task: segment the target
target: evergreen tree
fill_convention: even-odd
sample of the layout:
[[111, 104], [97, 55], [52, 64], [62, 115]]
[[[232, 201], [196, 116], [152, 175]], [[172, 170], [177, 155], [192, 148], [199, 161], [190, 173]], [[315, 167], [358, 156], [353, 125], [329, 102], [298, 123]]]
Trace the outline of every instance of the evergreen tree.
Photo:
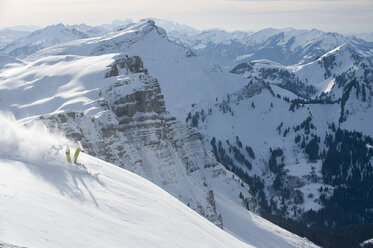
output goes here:
[[310, 161], [314, 161], [319, 158], [318, 154], [319, 150], [318, 139], [317, 135], [316, 137], [315, 135], [305, 147], [305, 151], [307, 154]]

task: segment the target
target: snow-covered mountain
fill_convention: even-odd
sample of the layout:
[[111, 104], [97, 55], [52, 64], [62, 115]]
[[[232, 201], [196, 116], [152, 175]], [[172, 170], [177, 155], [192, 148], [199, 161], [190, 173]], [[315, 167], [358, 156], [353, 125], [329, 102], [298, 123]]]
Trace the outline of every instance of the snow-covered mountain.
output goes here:
[[[31, 29], [34, 31], [22, 31], [11, 29], [6, 29], [0, 30], [0, 53], [6, 54], [22, 58], [26, 57], [31, 54], [48, 47], [77, 39], [92, 37], [101, 36], [116, 30], [122, 26], [118, 24], [120, 26], [112, 25], [91, 26], [84, 24], [70, 25], [57, 24], [41, 29], [37, 28]], [[120, 23], [124, 25], [125, 21]]]
[[[103, 37], [75, 41], [43, 50], [27, 58], [26, 64], [14, 63], [3, 66], [1, 73], [0, 91], [1, 109], [10, 111], [25, 123], [36, 120], [41, 120], [52, 130], [62, 130], [72, 139], [82, 141], [88, 153], [111, 162], [141, 175], [155, 183], [217, 225], [249, 244], [259, 247], [277, 247], [281, 243], [284, 247], [313, 246], [308, 241], [286, 234], [275, 231], [275, 238], [271, 238], [273, 226], [263, 225], [256, 221], [257, 216], [248, 212], [246, 208], [256, 211], [256, 200], [252, 198], [248, 185], [217, 162], [211, 153], [205, 149], [200, 134], [175, 118], [169, 113], [167, 102], [172, 103], [172, 95], [164, 95], [161, 81], [151, 76], [152, 71], [146, 68], [146, 64], [152, 66], [154, 72], [160, 73], [164, 70], [183, 69], [190, 73], [193, 69], [197, 75], [191, 75], [196, 79], [202, 76], [205, 81], [189, 82], [202, 84], [201, 89], [206, 91], [214, 87], [212, 80], [217, 78], [216, 73], [224, 78], [240, 79], [240, 76], [221, 71], [215, 72], [205, 71], [198, 60], [194, 60], [187, 53], [168, 41], [166, 34], [151, 21], [144, 21], [129, 28]], [[263, 228], [270, 233], [267, 239], [257, 238], [252, 233], [260, 233]], [[163, 59], [174, 60], [176, 65], [172, 67], [168, 64], [154, 66]], [[142, 62], [142, 57], [118, 54], [118, 51], [134, 54], [140, 52], [147, 64]], [[189, 81], [184, 79], [174, 83], [186, 88]], [[172, 84], [172, 79], [177, 79], [176, 74], [162, 84]], [[217, 85], [227, 86], [218, 81]], [[153, 46], [161, 50], [156, 52]], [[237, 80], [238, 87], [241, 81]], [[47, 83], [49, 88], [44, 88]]]
[[258, 77], [280, 86], [302, 97], [307, 98], [319, 97], [324, 98], [327, 94], [330, 100], [336, 100], [341, 97], [344, 85], [347, 81], [351, 81], [355, 76], [365, 81], [370, 80], [369, 76], [372, 65], [369, 55], [358, 48], [350, 44], [344, 44], [331, 50], [312, 62], [300, 65], [286, 66], [267, 60], [255, 60], [248, 63], [243, 63], [235, 67], [231, 72], [240, 74], [244, 77]]
[[194, 34], [186, 34], [182, 32], [173, 32], [169, 35], [171, 40], [185, 47], [191, 48], [196, 54], [207, 58], [225, 67], [231, 68], [238, 64], [254, 60], [267, 59], [284, 65], [301, 64], [311, 62], [331, 50], [346, 43], [356, 44], [365, 42], [354, 37], [348, 37], [335, 33], [327, 33], [316, 29], [308, 30], [298, 30], [289, 28], [285, 29], [278, 29], [268, 28], [254, 33], [246, 32], [228, 32], [220, 30], [209, 30]]
[[168, 37], [165, 31], [155, 25], [154, 21], [150, 20], [144, 20], [118, 32], [109, 34], [105, 36], [86, 39], [77, 40], [52, 47], [31, 55], [26, 59], [33, 60], [56, 54], [71, 54], [83, 56], [88, 56], [105, 54], [110, 53], [125, 53], [129, 55], [139, 55], [143, 61], [150, 74], [157, 78], [159, 82], [163, 92], [167, 109], [175, 116], [179, 119], [185, 119], [186, 114], [193, 104], [200, 102], [214, 102], [216, 97], [222, 97], [237, 90], [245, 84], [245, 80], [238, 76], [228, 72], [216, 64], [195, 56], [188, 50], [183, 49], [169, 41]]
[[88, 35], [74, 28], [69, 27], [62, 24], [55, 25], [49, 26], [43, 29], [39, 30], [33, 32], [27, 36], [17, 40], [14, 42], [9, 44], [0, 50], [0, 54], [1, 53], [16, 57], [23, 58], [27, 56], [43, 49], [47, 47], [73, 40], [78, 39], [87, 38]]
[[[175, 31], [180, 32], [186, 34], [194, 34], [200, 32], [196, 28], [183, 24], [178, 23], [168, 20], [157, 18], [152, 18], [146, 18], [153, 20], [157, 26], [162, 28], [166, 30], [168, 34]], [[120, 29], [126, 28], [130, 25], [135, 23], [132, 19], [128, 18], [127, 19], [121, 20], [116, 20], [109, 24], [105, 24], [97, 26], [97, 27], [106, 29], [112, 31], [117, 31]]]

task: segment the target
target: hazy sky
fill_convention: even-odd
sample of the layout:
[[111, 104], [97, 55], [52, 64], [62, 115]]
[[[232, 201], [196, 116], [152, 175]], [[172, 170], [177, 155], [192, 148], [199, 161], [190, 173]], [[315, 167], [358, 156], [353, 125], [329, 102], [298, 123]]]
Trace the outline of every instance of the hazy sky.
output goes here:
[[69, 24], [84, 23], [94, 25], [108, 23], [116, 19], [122, 20], [128, 18], [136, 20], [148, 17], [156, 17], [166, 19], [200, 28], [222, 28], [228, 30], [249, 30], [253, 31], [269, 27], [279, 28], [290, 27], [305, 29], [317, 28], [326, 31], [335, 31], [344, 33], [373, 32], [373, 0], [105, 0], [0, 0], [0, 28], [18, 25], [32, 25], [43, 26], [60, 23]]

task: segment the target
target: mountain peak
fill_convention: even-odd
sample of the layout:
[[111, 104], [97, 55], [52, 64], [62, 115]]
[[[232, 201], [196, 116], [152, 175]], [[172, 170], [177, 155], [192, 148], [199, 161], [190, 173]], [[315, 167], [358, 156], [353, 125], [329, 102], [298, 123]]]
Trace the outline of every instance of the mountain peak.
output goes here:
[[140, 23], [147, 23], [149, 25], [155, 26], [155, 24], [154, 20], [147, 18], [143, 19], [142, 20], [141, 18]]
[[162, 28], [161, 28], [156, 25], [154, 20], [150, 19], [143, 19], [138, 23], [136, 23], [128, 27], [128, 29], [136, 29], [136, 27], [140, 29], [138, 30], [144, 30], [151, 31], [155, 29], [159, 35], [160, 35], [163, 37], [167, 37], [166, 31]]
[[54, 26], [58, 27], [64, 27], [66, 26], [62, 23], [59, 23]]
[[48, 26], [42, 29], [36, 31], [30, 34], [30, 36], [33, 35], [38, 35], [47, 32], [60, 32], [64, 30], [68, 30], [73, 28], [68, 28], [68, 26], [66, 26], [62, 23], [58, 23], [58, 24]]

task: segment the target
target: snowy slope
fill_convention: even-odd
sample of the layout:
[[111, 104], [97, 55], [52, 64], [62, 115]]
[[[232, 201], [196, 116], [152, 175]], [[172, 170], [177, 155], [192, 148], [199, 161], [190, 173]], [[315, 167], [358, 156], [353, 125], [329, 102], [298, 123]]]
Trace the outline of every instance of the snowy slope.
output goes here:
[[8, 66], [11, 66], [15, 64], [23, 64], [25, 63], [21, 60], [10, 56], [4, 55], [0, 55], [0, 71], [4, 69]]
[[1, 116], [0, 165], [0, 198], [2, 203], [0, 207], [0, 245], [4, 243], [27, 247], [165, 247], [253, 247], [243, 243], [206, 220], [164, 191], [148, 181], [132, 173], [84, 154], [80, 156], [79, 161], [87, 166], [87, 171], [65, 163], [63, 146], [68, 140], [36, 128], [26, 129], [18, 126], [15, 121]]
[[[321, 171], [321, 162], [309, 163], [307, 155], [303, 153], [298, 144], [294, 142], [295, 137], [302, 134], [302, 129], [296, 132], [293, 128], [305, 121], [308, 117], [312, 115], [312, 122], [315, 128], [312, 132], [323, 140], [328, 129], [328, 123], [338, 123], [338, 111], [339, 107], [337, 104], [324, 106], [312, 105], [298, 109], [294, 112], [289, 110], [291, 103], [283, 100], [284, 95], [282, 90], [271, 88], [261, 81], [253, 80], [247, 87], [210, 107], [211, 111], [204, 109], [205, 119], [199, 118], [197, 124], [204, 137], [207, 149], [213, 150], [212, 143], [213, 137], [218, 148], [218, 161], [225, 161], [219, 149], [219, 141], [228, 156], [232, 158], [235, 166], [241, 168], [249, 177], [259, 176], [264, 184], [264, 193], [269, 202], [274, 202], [277, 208], [284, 211], [282, 214], [288, 217], [297, 218], [298, 214], [312, 209], [317, 210], [321, 209], [322, 205], [318, 200], [319, 193], [317, 189], [322, 186]], [[271, 156], [271, 151], [281, 147], [284, 156], [279, 156], [279, 163], [284, 163], [283, 186], [289, 190], [289, 195], [285, 199], [272, 187], [277, 175], [270, 169], [268, 160]], [[251, 158], [245, 149], [246, 146], [252, 148], [255, 156]], [[302, 194], [303, 202], [296, 202], [297, 190]], [[201, 116], [202, 110], [196, 106], [196, 110], [192, 113], [192, 119], [197, 113]], [[245, 160], [238, 160], [239, 156], [234, 154], [242, 154]], [[226, 166], [230, 167], [231, 163], [225, 160]], [[307, 197], [311, 192], [315, 196], [311, 198]], [[255, 196], [260, 196], [258, 188]], [[281, 94], [279, 99], [276, 94]], [[321, 144], [320, 150], [324, 149]], [[235, 153], [234, 149], [240, 151]]]
[[[106, 66], [110, 65], [113, 61], [113, 55], [105, 55], [107, 56], [93, 57], [65, 56], [60, 56], [48, 57], [31, 63], [19, 64], [8, 64], [8, 68], [2, 72], [1, 76], [2, 80], [0, 88], [2, 89], [1, 98], [3, 103], [1, 107], [14, 113], [16, 118], [20, 118], [72, 109], [80, 110], [87, 109], [87, 112], [96, 110], [93, 105], [91, 108], [92, 101], [98, 98], [98, 91], [100, 87], [104, 87], [107, 82], [104, 77]], [[47, 89], [44, 89], [46, 83], [48, 85]], [[34, 79], [29, 80], [30, 76]], [[5, 93], [9, 90], [9, 94]]]

